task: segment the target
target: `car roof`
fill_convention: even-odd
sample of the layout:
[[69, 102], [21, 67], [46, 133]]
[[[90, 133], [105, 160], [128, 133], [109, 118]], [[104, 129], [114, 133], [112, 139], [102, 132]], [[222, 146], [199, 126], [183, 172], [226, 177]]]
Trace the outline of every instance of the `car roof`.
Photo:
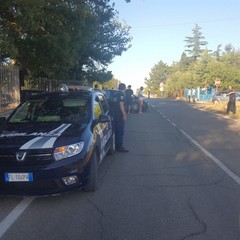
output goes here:
[[227, 95], [228, 91], [229, 90], [219, 90], [221, 91], [217, 91], [213, 94], [216, 95], [223, 93], [226, 93]]
[[27, 99], [30, 100], [36, 100], [45, 98], [49, 98], [53, 99], [56, 98], [56, 99], [64, 97], [64, 98], [72, 96], [72, 97], [83, 96], [90, 96], [88, 95], [80, 95], [66, 93], [56, 92], [53, 93], [53, 92], [49, 93], [43, 93], [35, 95], [32, 96]]
[[228, 92], [228, 90], [220, 90], [218, 91], [215, 92], [218, 93]]
[[106, 98], [112, 97], [115, 93], [119, 91], [118, 89], [105, 89], [104, 92], [105, 90], [105, 94]]
[[59, 97], [81, 97], [88, 98], [92, 93], [93, 95], [94, 91], [86, 90], [79, 90], [77, 91], [61, 92], [60, 91], [56, 92], [46, 92], [37, 94], [30, 97], [27, 99], [40, 99], [44, 97], [52, 97], [50, 98]]

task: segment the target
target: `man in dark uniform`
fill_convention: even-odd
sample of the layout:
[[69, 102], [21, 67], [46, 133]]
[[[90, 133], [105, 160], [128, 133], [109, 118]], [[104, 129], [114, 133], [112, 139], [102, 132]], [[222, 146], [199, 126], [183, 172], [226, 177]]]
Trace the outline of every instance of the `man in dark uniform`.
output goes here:
[[123, 152], [128, 152], [128, 150], [124, 147], [123, 146], [123, 142], [124, 130], [126, 119], [126, 114], [124, 105], [125, 101], [125, 95], [124, 93], [126, 89], [126, 85], [124, 83], [120, 83], [118, 89], [119, 91], [115, 94], [113, 98], [114, 106], [114, 119], [115, 133], [115, 137], [116, 151]]
[[125, 92], [125, 108], [127, 113], [130, 113], [131, 109], [131, 107], [133, 100], [132, 101], [133, 94], [133, 90], [131, 89], [131, 85], [128, 85], [128, 87]]
[[233, 114], [236, 114], [236, 95], [232, 87], [233, 86], [229, 86], [228, 88], [228, 92], [229, 100], [227, 105], [227, 109], [226, 113], [229, 114], [230, 110]]

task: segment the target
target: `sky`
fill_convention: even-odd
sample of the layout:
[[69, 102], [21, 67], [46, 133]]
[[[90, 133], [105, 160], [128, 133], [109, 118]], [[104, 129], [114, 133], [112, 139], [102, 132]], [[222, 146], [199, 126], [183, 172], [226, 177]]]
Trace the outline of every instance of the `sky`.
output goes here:
[[115, 78], [128, 85], [131, 84], [134, 91], [144, 85], [144, 79], [149, 78], [149, 74], [154, 65], [161, 61], [171, 66], [172, 63], [180, 60], [182, 54], [186, 48], [185, 38], [193, 36], [193, 29], [197, 23], [201, 28], [202, 35], [208, 43], [207, 49], [215, 51], [218, 45], [222, 44], [222, 51], [227, 44], [232, 44], [236, 50], [240, 49], [240, 0], [133, 0], [129, 3], [126, 3], [125, 0], [112, 0], [115, 4], [115, 8], [119, 13], [119, 22], [125, 22], [131, 27], [130, 34], [133, 38], [131, 43], [132, 47], [125, 52], [120, 56], [115, 57], [112, 63], [108, 66], [108, 70], [111, 71]]

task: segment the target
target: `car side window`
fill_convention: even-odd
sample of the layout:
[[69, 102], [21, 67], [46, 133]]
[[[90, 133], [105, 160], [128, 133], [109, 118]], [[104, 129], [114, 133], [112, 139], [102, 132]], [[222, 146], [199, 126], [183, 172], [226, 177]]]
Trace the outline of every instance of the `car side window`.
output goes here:
[[97, 120], [103, 112], [102, 113], [102, 109], [99, 102], [95, 100], [94, 103], [94, 116]]
[[99, 95], [98, 98], [103, 110], [104, 114], [105, 114], [109, 111], [109, 107], [107, 102], [105, 98], [101, 95]]
[[88, 122], [89, 118], [89, 114], [90, 110], [88, 99], [82, 98], [67, 98], [63, 100], [63, 105], [61, 113], [61, 119], [64, 121], [77, 122], [81, 122], [85, 123]]

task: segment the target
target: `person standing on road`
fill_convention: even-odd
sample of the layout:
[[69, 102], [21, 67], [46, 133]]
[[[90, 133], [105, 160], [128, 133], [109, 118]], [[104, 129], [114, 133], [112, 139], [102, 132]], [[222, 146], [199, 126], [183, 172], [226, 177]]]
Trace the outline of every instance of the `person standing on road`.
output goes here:
[[188, 89], [188, 102], [192, 101], [191, 100], [191, 89]]
[[114, 106], [114, 119], [115, 133], [115, 137], [116, 151], [121, 152], [128, 152], [128, 151], [123, 145], [123, 141], [124, 131], [126, 119], [126, 115], [124, 103], [125, 101], [125, 95], [124, 93], [126, 89], [126, 85], [124, 83], [120, 83], [118, 89], [119, 91], [115, 94], [113, 98]]
[[229, 100], [227, 105], [227, 109], [226, 113], [229, 114], [230, 110], [233, 114], [236, 114], [236, 95], [231, 85], [228, 88], [228, 92]]
[[194, 104], [196, 101], [195, 99], [196, 95], [195, 97], [196, 90], [194, 89], [192, 89], [192, 97]]
[[132, 96], [133, 98], [133, 90], [131, 89], [131, 85], [128, 85], [128, 87], [125, 92], [125, 102], [126, 112], [129, 114], [131, 110], [131, 106], [133, 101]]
[[143, 113], [143, 112], [142, 110], [144, 97], [143, 94], [142, 90], [143, 92], [143, 87], [141, 86], [138, 94], [139, 108], [139, 113]]

